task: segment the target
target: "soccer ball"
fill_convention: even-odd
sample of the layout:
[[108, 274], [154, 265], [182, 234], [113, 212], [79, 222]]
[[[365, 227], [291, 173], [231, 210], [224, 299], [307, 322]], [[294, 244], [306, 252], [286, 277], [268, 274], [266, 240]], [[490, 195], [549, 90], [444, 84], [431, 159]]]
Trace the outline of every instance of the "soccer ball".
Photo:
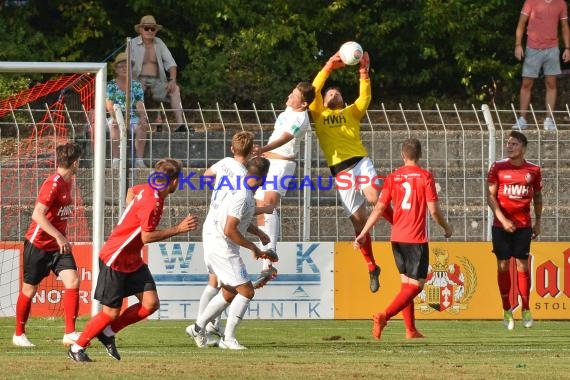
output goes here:
[[355, 65], [359, 63], [361, 58], [362, 58], [363, 52], [361, 45], [354, 41], [350, 41], [343, 44], [340, 48], [339, 52], [341, 60], [347, 65]]

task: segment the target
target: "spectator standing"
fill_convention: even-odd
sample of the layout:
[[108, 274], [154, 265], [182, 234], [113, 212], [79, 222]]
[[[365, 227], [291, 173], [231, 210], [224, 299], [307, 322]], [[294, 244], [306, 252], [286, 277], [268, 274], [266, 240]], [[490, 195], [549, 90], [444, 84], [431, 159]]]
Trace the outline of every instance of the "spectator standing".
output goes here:
[[[568, 24], [567, 5], [565, 0], [525, 0], [519, 19], [516, 30], [514, 55], [519, 61], [523, 60], [522, 81], [520, 92], [520, 115], [513, 128], [524, 129], [528, 128], [526, 117], [531, 98], [532, 88], [542, 68], [545, 79], [546, 96], [545, 103], [547, 114], [543, 125], [545, 130], [552, 130], [556, 129], [551, 111], [556, 108], [557, 88], [557, 75], [561, 75], [560, 56], [558, 36], [559, 31], [558, 26], [560, 24], [564, 46], [562, 57], [564, 62], [570, 61], [570, 33]], [[523, 51], [523, 35], [526, 27], [526, 47]]]

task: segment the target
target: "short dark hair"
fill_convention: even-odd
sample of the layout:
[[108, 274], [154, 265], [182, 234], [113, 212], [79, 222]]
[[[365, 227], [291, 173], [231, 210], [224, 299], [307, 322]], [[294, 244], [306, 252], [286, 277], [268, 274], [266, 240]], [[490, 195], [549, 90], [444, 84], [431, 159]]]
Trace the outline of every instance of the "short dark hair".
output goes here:
[[77, 143], [73, 142], [69, 142], [62, 145], [57, 146], [56, 151], [57, 166], [66, 169], [70, 168], [74, 162], [78, 160], [82, 156], [83, 152], [82, 147]]
[[267, 158], [258, 156], [249, 160], [246, 165], [247, 170], [249, 175], [255, 175], [253, 176], [263, 177], [267, 176], [268, 170], [269, 170], [270, 162]]
[[518, 131], [513, 130], [508, 136], [516, 139], [520, 141], [524, 147], [527, 147], [528, 141], [527, 137], [522, 133]]
[[299, 82], [296, 87], [301, 93], [303, 98], [303, 101], [307, 102], [307, 104], [311, 104], [313, 101], [315, 97], [315, 87], [309, 82]]
[[422, 154], [422, 149], [421, 144], [419, 140], [415, 138], [407, 138], [402, 144], [402, 151], [404, 155], [408, 159], [418, 161]]
[[153, 169], [157, 172], [165, 173], [171, 180], [178, 179], [179, 175], [182, 171], [182, 163], [178, 160], [171, 158], [163, 158], [156, 163]]

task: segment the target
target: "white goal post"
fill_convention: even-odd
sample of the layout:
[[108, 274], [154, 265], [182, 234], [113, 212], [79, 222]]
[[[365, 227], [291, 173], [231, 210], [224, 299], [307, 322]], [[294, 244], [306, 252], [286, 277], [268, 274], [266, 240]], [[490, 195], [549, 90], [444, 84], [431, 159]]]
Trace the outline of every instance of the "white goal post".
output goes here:
[[[92, 264], [92, 290], [95, 289], [98, 273], [98, 253], [102, 247], [104, 236], [104, 190], [105, 172], [106, 126], [105, 95], [107, 79], [107, 63], [65, 62], [0, 62], [0, 72], [15, 73], [24, 73], [28, 72], [41, 73], [96, 73], [95, 88], [95, 107], [94, 150], [93, 201]], [[99, 303], [91, 297], [91, 314], [95, 315], [99, 310]]]

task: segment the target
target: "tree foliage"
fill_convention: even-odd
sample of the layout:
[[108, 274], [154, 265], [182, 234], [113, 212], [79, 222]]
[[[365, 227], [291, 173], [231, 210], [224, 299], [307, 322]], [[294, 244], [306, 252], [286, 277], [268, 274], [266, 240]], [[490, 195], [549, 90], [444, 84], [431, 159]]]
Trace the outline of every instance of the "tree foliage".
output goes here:
[[[158, 33], [171, 50], [179, 66], [179, 79], [185, 104], [199, 102], [204, 105], [223, 104], [257, 105], [282, 104], [295, 82], [312, 79], [328, 58], [347, 40], [357, 40], [370, 53], [374, 101], [411, 103], [452, 102], [465, 104], [485, 101], [512, 102], [518, 93], [520, 65], [513, 57], [514, 34], [522, 3], [504, 0], [339, 0], [333, 1], [307, 0], [127, 0], [119, 3], [114, 0], [32, 0], [21, 2], [2, 0], [0, 4], [0, 59], [14, 61], [111, 61], [117, 52], [124, 49], [127, 37], [136, 37], [133, 26], [146, 14], [152, 14], [165, 28]], [[330, 80], [343, 88], [347, 101], [357, 95], [357, 68], [350, 67], [334, 73]]]

